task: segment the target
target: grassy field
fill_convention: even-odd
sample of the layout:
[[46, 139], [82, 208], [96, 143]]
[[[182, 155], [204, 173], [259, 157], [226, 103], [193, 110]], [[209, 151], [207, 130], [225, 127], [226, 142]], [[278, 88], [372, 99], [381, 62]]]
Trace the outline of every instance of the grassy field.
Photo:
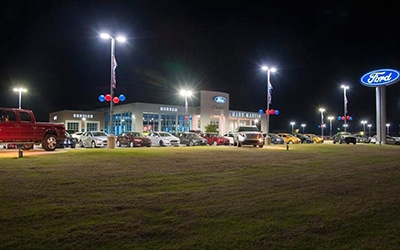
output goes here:
[[400, 242], [400, 146], [359, 144], [355, 145], [334, 145], [326, 143], [321, 145], [291, 145], [288, 151], [285, 146], [270, 146], [262, 148], [218, 146], [163, 148], [73, 149], [58, 153], [30, 154], [24, 151], [24, 157], [20, 158], [16, 155], [5, 157], [0, 151], [0, 249], [399, 249]]

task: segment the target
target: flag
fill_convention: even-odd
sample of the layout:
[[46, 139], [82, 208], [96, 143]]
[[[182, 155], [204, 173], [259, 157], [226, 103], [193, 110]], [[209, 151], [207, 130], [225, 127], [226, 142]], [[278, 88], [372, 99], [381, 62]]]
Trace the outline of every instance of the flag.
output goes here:
[[344, 95], [345, 101], [345, 117], [348, 112], [347, 108], [348, 100], [346, 95]]
[[268, 103], [271, 104], [272, 98], [272, 90], [273, 88], [270, 82], [268, 80]]
[[115, 88], [116, 88], [116, 70], [115, 72], [117, 65], [118, 67], [117, 62], [114, 54], [112, 57], [112, 80], [111, 78], [112, 83], [112, 87]]

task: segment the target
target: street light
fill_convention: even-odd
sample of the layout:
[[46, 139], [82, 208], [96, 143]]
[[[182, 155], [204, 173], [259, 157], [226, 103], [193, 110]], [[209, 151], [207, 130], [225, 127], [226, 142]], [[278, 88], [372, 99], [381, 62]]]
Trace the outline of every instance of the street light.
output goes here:
[[387, 130], [387, 135], [389, 135], [389, 130], [390, 124], [388, 124], [390, 123], [386, 124]]
[[366, 120], [362, 120], [361, 123], [363, 126], [363, 131], [365, 134], [365, 126], [367, 122]]
[[335, 118], [333, 116], [329, 116], [328, 119], [330, 122], [330, 137], [332, 137], [332, 120]]
[[185, 103], [185, 107], [184, 124], [185, 124], [184, 127], [184, 132], [188, 121], [188, 116], [187, 118], [188, 112], [188, 103], [187, 98], [192, 96], [192, 91], [188, 90], [180, 90], [180, 94], [183, 96], [184, 96]]
[[323, 114], [325, 111], [325, 109], [324, 108], [320, 108], [319, 110], [321, 113], [321, 138], [323, 138], [324, 121], [324, 117]]
[[368, 131], [369, 129], [368, 136], [370, 136], [370, 135], [372, 124], [368, 124], [367, 127], [368, 125]]
[[304, 130], [306, 126], [306, 124], [301, 124], [303, 133], [304, 135]]
[[295, 122], [290, 122], [292, 129], [292, 134], [294, 134], [294, 128], [293, 128], [295, 124]]
[[111, 98], [110, 103], [110, 109], [109, 116], [110, 114], [109, 127], [110, 127], [109, 134], [107, 138], [107, 148], [115, 148], [115, 137], [113, 134], [113, 108], [114, 90], [116, 86], [116, 76], [115, 69], [117, 65], [115, 57], [115, 40], [116, 40], [120, 42], [125, 42], [126, 38], [122, 36], [119, 36], [115, 38], [109, 34], [103, 33], [99, 36], [104, 39], [110, 39], [111, 41], [111, 71], [110, 90], [110, 94]]
[[270, 73], [272, 72], [276, 72], [276, 70], [274, 67], [270, 68], [266, 66], [262, 66], [262, 70], [265, 71], [267, 71], [267, 100], [266, 119], [266, 127], [265, 125], [266, 137], [265, 144], [268, 145], [270, 145], [271, 141], [271, 139], [269, 135], [269, 105], [271, 102], [272, 96], [272, 86], [270, 82]]
[[[349, 86], [345, 85], [341, 85], [341, 88], [343, 88], [344, 94], [344, 124], [346, 125], [347, 107], [347, 103], [348, 103], [346, 94], [346, 90], [349, 89]], [[346, 133], [346, 130], [347, 126], [345, 126], [344, 127]]]
[[19, 87], [20, 88], [16, 88], [12, 89], [16, 92], [19, 92], [19, 109], [21, 109], [21, 104], [22, 94], [20, 93], [25, 92], [27, 92], [27, 89]]

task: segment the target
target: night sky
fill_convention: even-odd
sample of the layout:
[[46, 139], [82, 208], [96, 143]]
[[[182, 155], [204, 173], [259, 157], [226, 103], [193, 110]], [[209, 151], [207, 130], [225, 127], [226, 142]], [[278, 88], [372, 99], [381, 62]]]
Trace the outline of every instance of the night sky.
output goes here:
[[[296, 122], [295, 128], [301, 128], [300, 123], [306, 123], [306, 131], [317, 133], [321, 118], [319, 108], [326, 108], [325, 117], [343, 115], [344, 99], [341, 84], [347, 84], [348, 112], [354, 118], [349, 123], [349, 132], [362, 130], [361, 120], [367, 120], [375, 126], [375, 89], [360, 85], [360, 77], [369, 71], [386, 68], [400, 70], [400, 37], [399, 33], [400, 16], [394, 6], [382, 2], [378, 4], [341, 1], [318, 3], [303, 1], [294, 4], [290, 1], [117, 1], [18, 1], [2, 4], [0, 22], [2, 32], [0, 66], [0, 107], [18, 107], [18, 95], [12, 88], [21, 85], [30, 91], [22, 96], [22, 107], [33, 110], [37, 115], [39, 121], [48, 121], [49, 112], [64, 110], [90, 110], [109, 106], [97, 100], [99, 95], [110, 93], [110, 58], [111, 42], [98, 37], [101, 32], [107, 32], [115, 36], [122, 34], [128, 38], [127, 43], [116, 43], [117, 75], [116, 95], [125, 94], [125, 103], [138, 102], [184, 105], [184, 99], [178, 94], [179, 88], [190, 88], [196, 93], [189, 101], [189, 105], [198, 105], [199, 91], [204, 90], [225, 92], [230, 94], [230, 110], [255, 111], [266, 108], [266, 73], [260, 69], [263, 64], [276, 67], [278, 71], [270, 76], [273, 87], [271, 108], [279, 110], [280, 115], [270, 117], [270, 131], [291, 131], [290, 121]], [[400, 121], [400, 82], [386, 87], [387, 122], [391, 124], [391, 134], [398, 134]], [[334, 128], [344, 124], [334, 119]]]

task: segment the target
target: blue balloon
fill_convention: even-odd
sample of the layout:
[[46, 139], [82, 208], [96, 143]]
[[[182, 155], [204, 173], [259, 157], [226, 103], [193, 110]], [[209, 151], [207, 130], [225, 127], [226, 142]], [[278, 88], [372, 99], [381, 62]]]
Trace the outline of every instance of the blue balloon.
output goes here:
[[338, 115], [337, 120], [341, 121], [343, 119], [341, 118], [343, 117], [339, 116]]
[[354, 119], [351, 117], [348, 119], [351, 121]]
[[276, 116], [277, 115], [279, 114], [279, 110], [275, 110], [274, 112]]
[[126, 98], [122, 93], [119, 97], [119, 100], [123, 102]]
[[98, 98], [100, 102], [104, 102], [105, 100], [105, 96], [104, 95], [100, 95]]
[[258, 112], [259, 114], [263, 114], [263, 110], [262, 112], [261, 108]]

